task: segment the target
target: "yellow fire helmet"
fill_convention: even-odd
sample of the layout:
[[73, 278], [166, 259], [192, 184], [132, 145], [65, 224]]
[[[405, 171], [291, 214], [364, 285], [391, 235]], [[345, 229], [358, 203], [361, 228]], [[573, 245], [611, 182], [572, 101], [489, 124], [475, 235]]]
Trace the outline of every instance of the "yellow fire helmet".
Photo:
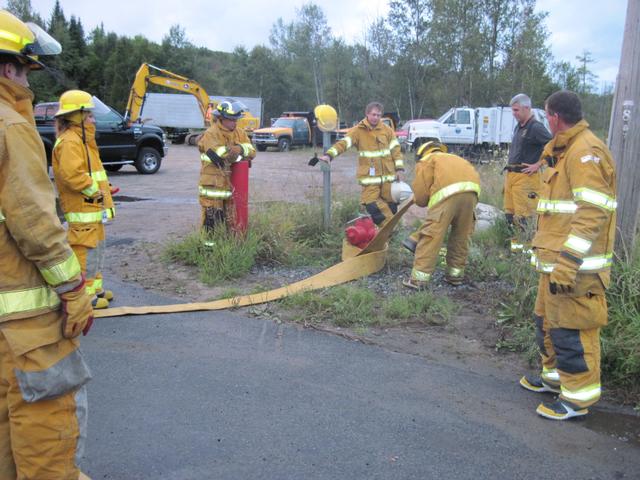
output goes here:
[[80, 90], [68, 90], [61, 95], [59, 101], [59, 109], [54, 116], [57, 117], [69, 114], [78, 111], [89, 111], [94, 109], [95, 107], [91, 94]]
[[329, 105], [324, 104], [316, 106], [314, 110], [314, 114], [316, 118], [318, 128], [324, 132], [329, 132], [335, 130], [337, 126], [338, 120], [337, 112], [333, 107]]
[[415, 158], [417, 162], [421, 160], [428, 155], [435, 152], [447, 153], [448, 151], [446, 145], [441, 143], [438, 141], [428, 141], [419, 146], [416, 151]]
[[10, 55], [15, 57], [21, 62], [29, 65], [31, 69], [40, 69], [45, 67], [38, 59], [39, 55], [58, 55], [62, 50], [60, 44], [36, 24], [30, 22], [24, 23], [6, 10], [0, 10], [0, 54]]

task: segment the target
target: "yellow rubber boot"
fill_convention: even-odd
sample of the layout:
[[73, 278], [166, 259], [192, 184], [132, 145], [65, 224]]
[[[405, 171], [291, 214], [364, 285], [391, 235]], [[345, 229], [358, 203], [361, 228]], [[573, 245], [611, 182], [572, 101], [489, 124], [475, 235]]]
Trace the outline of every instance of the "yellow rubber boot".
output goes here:
[[94, 310], [103, 309], [105, 309], [109, 307], [109, 301], [104, 298], [99, 297], [95, 297], [92, 301], [92, 305]]
[[103, 298], [110, 302], [111, 301], [114, 299], [114, 295], [112, 291], [110, 290], [105, 289], [98, 293], [97, 292], [97, 296], [100, 298]]

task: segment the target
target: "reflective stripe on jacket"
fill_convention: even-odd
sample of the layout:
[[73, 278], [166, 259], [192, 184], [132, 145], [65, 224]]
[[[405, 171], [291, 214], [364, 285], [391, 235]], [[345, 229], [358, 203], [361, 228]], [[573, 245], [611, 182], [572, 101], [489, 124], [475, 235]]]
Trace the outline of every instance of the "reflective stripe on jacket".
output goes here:
[[430, 208], [451, 196], [463, 192], [472, 191], [479, 195], [480, 191], [480, 178], [474, 167], [468, 161], [456, 155], [436, 152], [423, 157], [416, 165], [415, 178], [412, 185], [415, 201], [418, 206]]
[[[115, 216], [115, 211], [110, 191], [109, 181], [100, 159], [97, 145], [95, 141], [95, 125], [85, 124], [85, 131], [86, 147], [82, 139], [82, 129], [80, 125], [72, 125], [66, 130], [60, 134], [53, 149], [52, 162], [54, 177], [60, 198], [60, 203], [66, 219], [69, 223], [99, 223]], [[90, 198], [99, 190], [102, 194], [102, 199], [96, 200]]]
[[545, 147], [543, 156], [552, 158], [551, 167], [545, 168], [542, 174], [544, 185], [538, 204], [538, 230], [533, 241], [533, 246], [536, 250], [535, 266], [539, 271], [548, 273], [552, 270], [558, 254], [563, 251], [582, 261], [577, 272], [608, 272], [611, 266], [615, 231], [616, 188], [615, 167], [610, 151], [588, 128], [587, 122], [583, 120], [564, 132], [559, 132]]
[[66, 240], [66, 232], [61, 226], [55, 211], [55, 195], [46, 170], [46, 158], [43, 144], [36, 130], [32, 110], [33, 95], [28, 89], [0, 77], [0, 182], [0, 282], [0, 322], [36, 316], [59, 308], [59, 300], [54, 288], [64, 291], [74, 287], [80, 280], [80, 266]]
[[[394, 181], [396, 171], [404, 170], [403, 156], [399, 144], [392, 129], [380, 122], [373, 128], [365, 118], [354, 127], [349, 130], [344, 138], [338, 141], [326, 152], [332, 159], [353, 147], [358, 148], [358, 165], [356, 174], [359, 184], [364, 186], [381, 184]], [[390, 177], [394, 179], [386, 180]]]
[[[231, 197], [230, 172], [230, 166], [238, 160], [255, 158], [256, 152], [245, 131], [239, 127], [228, 131], [217, 118], [211, 126], [203, 135], [198, 144], [200, 153], [201, 165], [199, 184], [199, 192], [201, 197], [206, 198], [226, 199]], [[232, 147], [237, 145], [241, 149], [241, 155], [233, 158], [230, 151]], [[218, 158], [209, 158], [208, 154], [209, 150]], [[216, 163], [220, 162], [224, 165], [222, 169]]]

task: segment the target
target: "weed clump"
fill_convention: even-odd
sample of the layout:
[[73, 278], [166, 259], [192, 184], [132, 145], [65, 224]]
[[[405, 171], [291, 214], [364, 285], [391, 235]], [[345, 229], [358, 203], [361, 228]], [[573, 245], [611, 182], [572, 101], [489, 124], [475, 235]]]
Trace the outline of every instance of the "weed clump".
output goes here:
[[391, 326], [413, 321], [434, 325], [447, 323], [458, 307], [447, 297], [437, 296], [430, 292], [423, 292], [406, 295], [397, 294], [386, 297], [378, 296], [361, 282], [312, 292], [302, 292], [282, 299], [281, 304], [292, 312], [293, 320], [310, 324], [329, 323], [339, 327], [356, 327]]

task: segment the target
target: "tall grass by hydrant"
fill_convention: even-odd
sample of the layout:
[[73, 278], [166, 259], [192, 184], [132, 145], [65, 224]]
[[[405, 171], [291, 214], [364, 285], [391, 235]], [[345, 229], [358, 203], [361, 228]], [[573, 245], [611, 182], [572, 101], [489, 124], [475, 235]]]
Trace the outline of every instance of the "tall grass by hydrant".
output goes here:
[[198, 267], [200, 281], [208, 285], [214, 285], [224, 281], [245, 276], [254, 264], [259, 248], [259, 237], [252, 232], [248, 232], [246, 236], [238, 235], [225, 229], [219, 229], [211, 233], [206, 233], [202, 231], [196, 231], [190, 234], [181, 241], [169, 244], [164, 253], [166, 259]]
[[335, 201], [333, 205], [331, 228], [327, 231], [323, 230], [321, 204], [294, 204], [282, 202], [271, 202], [256, 206], [250, 219], [250, 225], [246, 235], [238, 235], [223, 228], [217, 229], [208, 235], [199, 230], [194, 231], [179, 241], [171, 242], [165, 247], [164, 256], [166, 260], [198, 267], [200, 280], [207, 285], [215, 285], [231, 279], [245, 277], [255, 265], [308, 266], [328, 266], [338, 261], [340, 256], [344, 223], [358, 215], [358, 202], [355, 198]]

